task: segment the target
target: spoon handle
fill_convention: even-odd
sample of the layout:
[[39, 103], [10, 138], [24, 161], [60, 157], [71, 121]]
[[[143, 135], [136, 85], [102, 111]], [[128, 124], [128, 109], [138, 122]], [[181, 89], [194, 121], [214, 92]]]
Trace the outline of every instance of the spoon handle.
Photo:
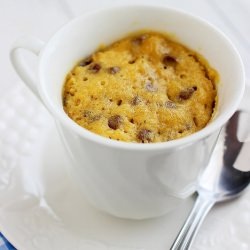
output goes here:
[[188, 250], [193, 242], [194, 239], [203, 221], [215, 202], [213, 199], [209, 199], [198, 195], [194, 206], [186, 221], [170, 249], [171, 250]]

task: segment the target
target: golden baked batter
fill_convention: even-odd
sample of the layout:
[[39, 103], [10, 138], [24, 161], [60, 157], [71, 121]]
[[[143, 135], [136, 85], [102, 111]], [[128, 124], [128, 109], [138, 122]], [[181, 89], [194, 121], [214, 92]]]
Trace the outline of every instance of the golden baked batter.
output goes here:
[[165, 35], [153, 32], [144, 32], [123, 39], [96, 52], [76, 65], [72, 71], [67, 76], [63, 92], [63, 103], [64, 109], [68, 116], [81, 126], [95, 133], [112, 139], [130, 142], [140, 142], [144, 143], [168, 141], [189, 135], [205, 127], [211, 118], [214, 110], [216, 98], [216, 83], [218, 75], [215, 70], [211, 68], [201, 56], [172, 40]]

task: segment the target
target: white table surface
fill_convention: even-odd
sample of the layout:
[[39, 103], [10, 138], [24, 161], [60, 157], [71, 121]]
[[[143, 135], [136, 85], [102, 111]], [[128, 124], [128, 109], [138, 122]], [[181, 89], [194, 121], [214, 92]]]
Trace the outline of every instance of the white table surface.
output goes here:
[[[83, 12], [108, 5], [113, 4], [117, 5], [130, 2], [156, 3], [163, 4], [185, 10], [195, 14], [209, 21], [214, 24], [227, 34], [236, 46], [241, 54], [245, 66], [247, 79], [250, 79], [250, 0], [157, 0], [146, 0], [142, 1], [120, 0], [119, 1], [111, 0], [100, 1], [94, 0], [89, 1], [85, 0], [7, 0], [0, 0], [0, 67], [1, 71], [0, 92], [0, 96], [14, 88], [18, 88], [22, 82], [14, 71], [10, 63], [9, 56], [9, 51], [14, 40], [22, 35], [29, 34], [35, 35], [45, 41], [61, 26], [75, 16]], [[13, 95], [11, 98], [15, 98]]]

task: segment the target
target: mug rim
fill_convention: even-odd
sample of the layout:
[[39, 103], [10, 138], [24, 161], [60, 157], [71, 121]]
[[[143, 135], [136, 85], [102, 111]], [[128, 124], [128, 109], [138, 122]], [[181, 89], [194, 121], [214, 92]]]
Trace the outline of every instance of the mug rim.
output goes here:
[[[202, 18], [185, 11], [163, 5], [155, 4], [123, 4], [119, 5], [112, 5], [108, 7], [100, 8], [86, 12], [74, 18], [57, 30], [45, 45], [39, 55], [38, 74], [39, 78], [38, 91], [45, 105], [53, 116], [69, 129], [73, 131], [81, 137], [89, 141], [97, 143], [107, 147], [116, 148], [127, 150], [146, 151], [157, 151], [173, 149], [187, 146], [209, 136], [221, 128], [233, 114], [236, 110], [242, 98], [245, 87], [245, 75], [243, 62], [239, 53], [229, 38], [220, 30], [215, 26]], [[119, 141], [102, 136], [98, 134], [94, 133], [79, 125], [74, 121], [64, 112], [60, 112], [56, 106], [46, 93], [44, 85], [45, 80], [42, 73], [43, 58], [54, 39], [67, 28], [77, 22], [83, 17], [87, 17], [100, 12], [120, 10], [122, 8], [124, 12], [124, 8], [150, 8], [156, 11], [164, 9], [165, 11], [169, 11], [177, 13], [192, 19], [212, 29], [229, 45], [231, 50], [235, 55], [237, 59], [241, 77], [240, 86], [237, 97], [230, 104], [230, 108], [227, 108], [227, 113], [223, 113], [216, 117], [216, 121], [212, 118], [206, 126], [200, 130], [190, 135], [169, 141], [152, 143], [143, 143]]]

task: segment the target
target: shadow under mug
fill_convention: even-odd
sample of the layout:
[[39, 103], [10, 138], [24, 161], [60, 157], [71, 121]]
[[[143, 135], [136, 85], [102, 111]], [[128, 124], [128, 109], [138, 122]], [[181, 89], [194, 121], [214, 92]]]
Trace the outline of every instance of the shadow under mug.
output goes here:
[[[194, 192], [196, 181], [200, 172], [206, 165], [215, 144], [218, 132], [225, 122], [229, 119], [236, 109], [244, 92], [244, 72], [242, 62], [239, 55], [234, 47], [225, 35], [207, 22], [184, 12], [162, 6], [138, 5], [129, 5], [125, 6], [116, 6], [83, 14], [62, 27], [46, 44], [34, 37], [24, 37], [17, 40], [10, 53], [12, 63], [17, 72], [27, 85], [42, 102], [55, 119], [62, 139], [72, 160], [72, 164], [69, 168], [71, 173], [89, 201], [98, 208], [111, 214], [120, 217], [138, 219], [160, 216], [176, 208], [183, 200]], [[204, 56], [215, 69], [219, 72], [220, 78], [218, 85], [218, 102], [216, 114], [211, 122], [202, 130], [184, 138], [167, 142], [147, 144], [129, 143], [107, 139], [82, 128], [69, 118], [63, 109], [62, 100], [62, 89], [67, 73], [72, 69], [76, 62], [92, 53], [101, 43], [108, 44], [132, 32], [144, 29], [170, 33], [175, 36], [177, 40]], [[21, 48], [30, 51], [38, 56], [38, 75], [35, 80], [21, 55]]]

